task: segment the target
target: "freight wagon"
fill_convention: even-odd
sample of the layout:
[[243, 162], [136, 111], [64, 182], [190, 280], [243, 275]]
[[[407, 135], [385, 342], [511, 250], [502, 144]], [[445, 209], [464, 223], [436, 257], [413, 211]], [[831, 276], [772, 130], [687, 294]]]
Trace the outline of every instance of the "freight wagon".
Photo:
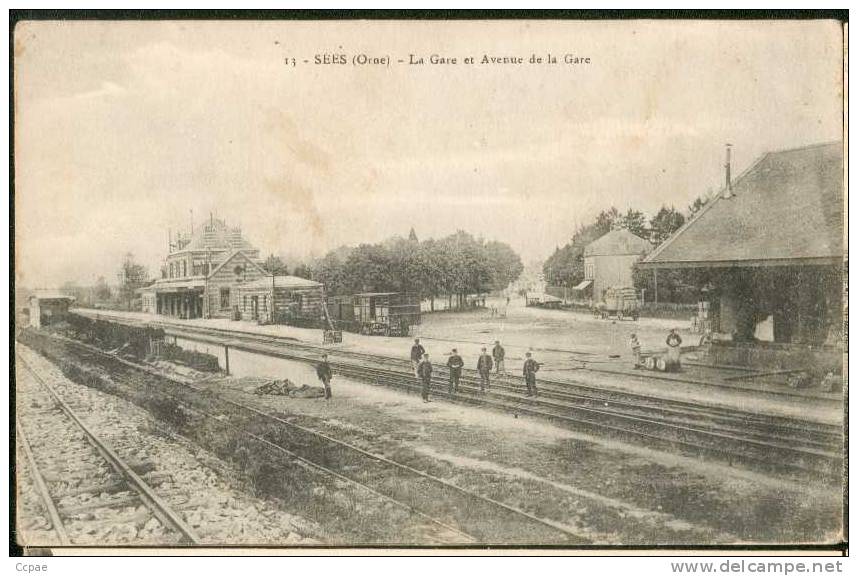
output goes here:
[[389, 292], [371, 292], [352, 295], [329, 298], [327, 302], [328, 315], [335, 329], [370, 335], [401, 336], [409, 336], [412, 325], [421, 324], [420, 300], [403, 293]]

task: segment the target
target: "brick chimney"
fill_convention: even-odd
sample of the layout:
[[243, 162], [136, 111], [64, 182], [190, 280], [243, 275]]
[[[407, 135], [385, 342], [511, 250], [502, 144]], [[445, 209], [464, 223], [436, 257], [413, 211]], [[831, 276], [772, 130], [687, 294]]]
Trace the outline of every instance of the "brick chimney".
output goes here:
[[728, 199], [733, 197], [732, 185], [731, 172], [731, 152], [732, 146], [729, 142], [726, 146], [725, 179], [725, 187], [724, 198]]

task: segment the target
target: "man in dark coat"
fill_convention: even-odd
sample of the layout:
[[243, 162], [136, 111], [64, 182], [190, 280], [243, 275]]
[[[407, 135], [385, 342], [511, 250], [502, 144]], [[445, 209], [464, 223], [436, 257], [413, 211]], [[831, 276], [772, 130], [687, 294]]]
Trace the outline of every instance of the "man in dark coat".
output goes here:
[[505, 351], [500, 342], [496, 340], [492, 352], [492, 356], [494, 360], [497, 374], [505, 373], [504, 365]]
[[411, 349], [410, 357], [413, 371], [417, 376], [417, 369], [420, 362], [423, 357], [425, 350], [421, 344], [419, 338], [414, 340], [414, 344]]
[[490, 383], [490, 374], [493, 363], [492, 357], [486, 353], [486, 349], [484, 346], [481, 350], [481, 354], [478, 360], [477, 367], [481, 379], [480, 388], [483, 393]]
[[460, 355], [458, 355], [457, 349], [453, 348], [450, 357], [448, 358], [447, 365], [449, 369], [450, 377], [448, 392], [451, 394], [458, 393], [459, 382], [464, 364], [463, 360]]
[[422, 397], [424, 402], [431, 402], [429, 395], [432, 373], [433, 369], [428, 354], [423, 354], [423, 360], [418, 364], [417, 372], [421, 382], [421, 389]]
[[527, 396], [537, 396], [535, 373], [539, 370], [539, 365], [532, 357], [531, 352], [527, 352], [523, 368], [523, 375], [524, 375], [527, 388]]
[[324, 386], [325, 390], [325, 399], [330, 400], [332, 396], [330, 383], [332, 378], [332, 369], [328, 361], [327, 354], [322, 354], [321, 361], [316, 367], [317, 376]]

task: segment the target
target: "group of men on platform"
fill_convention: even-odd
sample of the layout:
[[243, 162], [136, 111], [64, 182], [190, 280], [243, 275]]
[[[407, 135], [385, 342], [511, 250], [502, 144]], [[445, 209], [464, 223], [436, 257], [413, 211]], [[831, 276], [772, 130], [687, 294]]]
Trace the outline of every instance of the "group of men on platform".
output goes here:
[[[504, 365], [505, 351], [500, 341], [496, 341], [490, 356], [485, 347], [481, 348], [481, 353], [478, 359], [476, 368], [480, 378], [480, 391], [484, 393], [490, 385], [490, 377], [493, 367], [496, 375], [506, 374]], [[424, 402], [431, 402], [429, 395], [433, 370], [433, 366], [425, 349], [417, 338], [412, 346], [410, 355], [412, 368], [421, 385], [421, 393]], [[448, 393], [452, 395], [458, 393], [464, 362], [457, 349], [453, 348], [450, 353], [446, 365], [449, 370]], [[535, 373], [539, 370], [540, 364], [533, 359], [531, 352], [527, 352], [523, 370], [528, 396], [537, 396]]]

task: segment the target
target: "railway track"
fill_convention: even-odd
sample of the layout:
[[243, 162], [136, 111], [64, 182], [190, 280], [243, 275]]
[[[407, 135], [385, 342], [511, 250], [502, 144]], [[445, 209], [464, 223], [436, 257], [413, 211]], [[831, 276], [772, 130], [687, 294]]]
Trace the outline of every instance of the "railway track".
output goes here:
[[[546, 518], [459, 486], [454, 483], [409, 465], [359, 447], [319, 431], [245, 404], [215, 395], [185, 379], [162, 374], [150, 367], [119, 358], [86, 344], [66, 339], [40, 337], [43, 343], [61, 347], [63, 351], [110, 372], [112, 382], [139, 380], [141, 375], [146, 375], [146, 386], [157, 388], [158, 392], [175, 400], [185, 410], [219, 427], [236, 432], [264, 448], [365, 489], [397, 506], [405, 507], [423, 519], [447, 530], [458, 537], [454, 544], [527, 544], [582, 545], [590, 543], [576, 528], [558, 520]], [[41, 348], [50, 358], [57, 353]]]
[[[743, 424], [758, 424], [780, 429], [794, 429], [823, 436], [825, 441], [841, 437], [840, 427], [809, 421], [800, 421], [787, 417], [755, 413], [707, 404], [651, 396], [632, 392], [606, 389], [574, 379], [554, 380], [540, 375], [538, 379], [541, 396], [568, 399], [578, 399], [599, 403], [608, 403], [614, 407], [624, 406], [633, 409], [654, 408], [663, 413], [674, 413], [684, 416], [690, 415]], [[327, 353], [331, 356], [384, 365], [400, 371], [410, 371], [410, 362], [405, 359], [396, 359], [373, 354], [316, 346], [288, 338], [262, 335], [201, 327], [178, 327], [164, 323], [163, 327], [168, 334], [189, 339], [197, 339], [201, 336], [210, 336], [216, 339], [207, 341], [216, 344], [251, 342], [306, 351], [313, 354]], [[493, 374], [493, 379], [500, 389], [519, 392], [524, 390], [524, 381], [522, 377], [510, 374], [503, 375], [499, 378]], [[464, 369], [463, 378], [478, 382], [478, 376], [475, 370]], [[446, 367], [436, 365], [435, 370], [447, 377]], [[648, 372], [640, 372], [642, 378], [652, 377]]]
[[[169, 502], [170, 496], [157, 488], [158, 475], [140, 474], [84, 422], [79, 414], [57, 389], [40, 376], [20, 355], [19, 366], [23, 368], [16, 381], [18, 404], [16, 427], [19, 448], [27, 463], [29, 476], [34, 484], [47, 518], [43, 519], [54, 533], [58, 546], [100, 543], [91, 541], [95, 525], [102, 534], [112, 527], [142, 526], [148, 530], [154, 544], [199, 545], [199, 537]], [[131, 529], [126, 543], [120, 539], [117, 543], [141, 544], [139, 530]], [[30, 431], [41, 441], [36, 450], [31, 440]], [[76, 505], [63, 504], [69, 500], [80, 502]]]
[[[789, 469], [815, 477], [839, 478], [842, 472], [842, 431], [835, 426], [682, 401], [655, 399], [638, 394], [609, 391], [584, 385], [540, 379], [540, 398], [529, 398], [521, 394], [524, 388], [521, 378], [506, 376], [497, 379], [485, 394], [481, 394], [475, 371], [466, 370], [460, 382], [460, 393], [454, 396], [447, 394], [447, 373], [445, 367], [439, 367], [432, 382], [433, 394], [455, 401], [544, 418], [575, 428], [637, 442], [644, 441], [647, 445], [715, 456], [730, 463], [745, 463], [777, 470]], [[321, 351], [327, 352], [336, 373], [360, 380], [416, 392], [419, 388], [408, 361], [319, 347], [275, 338], [231, 334], [228, 339], [220, 335], [170, 328], [170, 334], [184, 338], [229, 346], [233, 349], [303, 362], [316, 362]]]

